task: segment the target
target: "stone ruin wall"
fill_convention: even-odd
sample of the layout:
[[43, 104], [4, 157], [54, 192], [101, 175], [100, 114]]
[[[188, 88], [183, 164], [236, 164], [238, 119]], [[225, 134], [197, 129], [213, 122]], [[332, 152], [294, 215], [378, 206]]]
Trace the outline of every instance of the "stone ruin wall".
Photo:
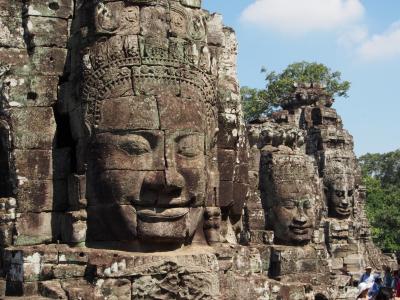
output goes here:
[[[352, 290], [347, 291], [348, 277], [333, 276], [346, 262], [355, 273], [366, 264], [381, 268], [380, 254], [371, 242], [363, 206], [365, 195], [356, 168], [351, 136], [342, 128], [340, 117], [320, 99], [321, 90], [313, 98], [313, 88], [298, 89], [310, 103], [290, 103], [272, 118], [244, 127], [236, 69], [237, 42], [233, 31], [223, 26], [221, 16], [201, 10], [201, 0], [128, 0], [122, 1], [20, 0], [10, 1], [0, 0], [0, 201], [1, 265], [0, 296], [40, 297], [62, 299], [305, 299], [313, 299], [319, 292], [329, 299], [350, 299]], [[189, 208], [200, 222], [181, 243], [193, 245], [174, 252], [165, 251], [163, 243], [152, 250], [137, 251], [151, 240], [175, 239], [179, 233], [175, 226], [159, 228], [155, 235], [152, 225], [143, 228], [129, 219], [129, 204], [116, 205], [109, 211], [99, 209], [101, 201], [89, 193], [92, 182], [86, 182], [91, 155], [85, 154], [91, 135], [125, 131], [170, 131], [182, 121], [173, 112], [195, 114], [204, 107], [183, 104], [182, 99], [207, 102], [205, 109], [213, 116], [205, 120], [205, 139], [216, 128], [213, 146], [205, 149], [207, 174], [204, 180], [206, 200]], [[269, 218], [268, 191], [260, 186], [261, 172], [285, 176], [301, 174], [307, 190], [297, 189], [291, 192], [315, 195], [315, 229], [309, 242], [300, 245], [277, 241]], [[332, 161], [349, 166], [355, 183], [353, 208], [350, 217], [340, 219], [330, 216], [323, 184], [329, 181], [324, 171]], [[117, 246], [131, 236], [134, 252]], [[99, 241], [104, 232], [116, 240]], [[156, 102], [138, 100], [148, 96]], [[167, 104], [158, 96], [169, 97]], [[187, 187], [195, 184], [188, 179]], [[132, 231], [120, 229], [125, 225]]]

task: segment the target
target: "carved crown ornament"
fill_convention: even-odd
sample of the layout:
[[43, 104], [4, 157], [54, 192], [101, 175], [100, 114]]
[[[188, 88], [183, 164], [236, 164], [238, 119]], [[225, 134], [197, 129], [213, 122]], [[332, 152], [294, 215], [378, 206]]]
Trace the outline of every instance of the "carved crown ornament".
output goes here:
[[81, 93], [81, 101], [86, 107], [86, 113], [91, 123], [96, 127], [99, 116], [98, 108], [99, 102], [107, 99], [118, 90], [124, 91], [131, 87], [134, 95], [141, 95], [140, 83], [146, 81], [160, 81], [177, 86], [179, 95], [181, 87], [193, 89], [201, 93], [201, 99], [210, 107], [215, 106], [216, 96], [215, 92], [217, 57], [213, 57], [208, 47], [207, 42], [206, 15], [193, 13], [177, 2], [167, 1], [97, 1], [94, 10], [94, 26], [97, 38], [96, 43], [83, 50], [82, 59], [84, 63]]

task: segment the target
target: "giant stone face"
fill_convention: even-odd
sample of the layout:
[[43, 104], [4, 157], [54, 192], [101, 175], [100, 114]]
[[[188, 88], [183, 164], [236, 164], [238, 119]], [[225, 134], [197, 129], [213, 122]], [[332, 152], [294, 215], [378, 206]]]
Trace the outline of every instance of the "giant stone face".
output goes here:
[[135, 247], [141, 250], [159, 250], [161, 246], [176, 248], [192, 242], [204, 242], [203, 228], [203, 216], [207, 206], [214, 206], [218, 184], [216, 153], [217, 114], [215, 105], [214, 78], [211, 74], [210, 55], [205, 40], [205, 21], [201, 15], [194, 16], [191, 10], [175, 2], [171, 5], [135, 6], [135, 1], [100, 2], [94, 9], [95, 21], [92, 29], [97, 37], [95, 42], [86, 47], [83, 59], [85, 66], [82, 93], [84, 122], [88, 132], [87, 152], [88, 241], [116, 243]]
[[262, 154], [260, 176], [261, 196], [266, 213], [266, 219], [267, 227], [274, 230], [275, 242], [279, 244], [290, 245], [300, 245], [309, 243], [312, 237], [317, 221], [320, 208], [318, 202], [319, 197], [318, 184], [318, 179], [312, 164], [306, 156], [301, 154], [275, 153], [271, 153], [267, 152]]
[[356, 186], [355, 183], [355, 177], [352, 173], [351, 169], [342, 163], [333, 162], [329, 162], [329, 163], [325, 171], [324, 180], [326, 197], [329, 210], [329, 216], [340, 219], [345, 219], [351, 216], [353, 211], [354, 203], [354, 194]]

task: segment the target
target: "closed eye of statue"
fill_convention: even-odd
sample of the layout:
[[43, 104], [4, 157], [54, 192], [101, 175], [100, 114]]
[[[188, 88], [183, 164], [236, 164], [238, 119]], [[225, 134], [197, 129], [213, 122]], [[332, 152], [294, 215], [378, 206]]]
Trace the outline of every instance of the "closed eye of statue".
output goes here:
[[152, 149], [151, 148], [150, 144], [145, 138], [140, 136], [137, 136], [133, 139], [128, 141], [122, 142], [119, 144], [119, 148], [124, 151], [128, 154], [131, 155], [142, 155], [148, 153], [150, 153]]
[[182, 155], [187, 157], [192, 158], [199, 156], [202, 152], [202, 145], [203, 145], [198, 137], [199, 136], [192, 135], [188, 135], [183, 137], [178, 140], [178, 153]]
[[282, 206], [285, 208], [290, 209], [294, 209], [296, 206], [295, 202], [291, 200], [285, 200], [287, 201], [283, 201]]

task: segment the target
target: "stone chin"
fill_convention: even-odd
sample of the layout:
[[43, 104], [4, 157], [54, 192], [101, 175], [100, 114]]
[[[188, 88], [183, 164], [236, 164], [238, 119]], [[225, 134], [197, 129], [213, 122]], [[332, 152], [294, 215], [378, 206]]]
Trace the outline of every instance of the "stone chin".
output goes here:
[[341, 219], [345, 219], [350, 217], [351, 213], [351, 209], [347, 207], [346, 208], [338, 207], [333, 207], [335, 208], [331, 208], [332, 215], [337, 218]]
[[139, 240], [146, 242], [167, 243], [174, 243], [183, 244], [190, 241], [196, 231], [200, 226], [204, 211], [202, 207], [197, 208], [141, 208], [137, 209], [137, 232]]
[[312, 234], [312, 232], [311, 228], [307, 227], [308, 228], [300, 228], [292, 226], [290, 226], [287, 232], [283, 235], [281, 235], [281, 238], [277, 237], [277, 239], [286, 244], [296, 244], [294, 245], [301, 244], [306, 244], [310, 242]]

